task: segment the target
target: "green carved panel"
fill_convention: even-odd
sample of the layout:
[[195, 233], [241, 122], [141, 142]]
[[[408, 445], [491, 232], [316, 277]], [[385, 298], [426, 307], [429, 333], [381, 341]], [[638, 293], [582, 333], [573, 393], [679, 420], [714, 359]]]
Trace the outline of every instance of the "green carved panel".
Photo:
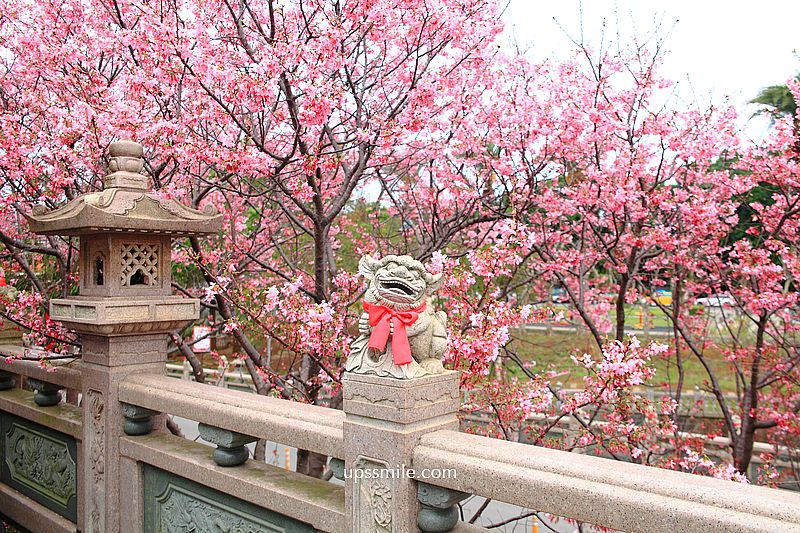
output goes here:
[[145, 533], [311, 533], [316, 531], [313, 527], [273, 511], [267, 510], [213, 489], [145, 464], [144, 475], [144, 517]]
[[5, 412], [0, 412], [0, 481], [10, 486], [52, 510], [73, 521], [77, 521], [77, 451], [75, 439], [30, 421]]

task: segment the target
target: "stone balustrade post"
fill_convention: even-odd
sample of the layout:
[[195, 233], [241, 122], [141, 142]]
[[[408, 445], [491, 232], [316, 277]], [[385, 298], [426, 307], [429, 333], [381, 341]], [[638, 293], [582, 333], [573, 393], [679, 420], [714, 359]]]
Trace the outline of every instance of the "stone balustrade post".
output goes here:
[[105, 337], [83, 334], [82, 338], [83, 358], [81, 366], [83, 389], [83, 439], [85, 452], [82, 463], [84, 486], [85, 532], [120, 531], [120, 485], [124, 482], [120, 478], [119, 438], [124, 435], [125, 418], [118, 397], [119, 384], [131, 373], [164, 373], [167, 345], [167, 334], [156, 335]]
[[343, 387], [345, 420], [344, 425], [345, 462], [343, 475], [346, 486], [346, 504], [348, 531], [355, 533], [400, 533], [418, 531], [418, 522], [421, 505], [418, 496], [418, 481], [421, 473], [413, 471], [412, 453], [421, 436], [427, 433], [444, 429], [458, 430], [457, 414], [459, 407], [459, 379], [457, 371], [446, 371], [445, 373], [409, 379], [398, 379], [365, 374], [344, 373]]

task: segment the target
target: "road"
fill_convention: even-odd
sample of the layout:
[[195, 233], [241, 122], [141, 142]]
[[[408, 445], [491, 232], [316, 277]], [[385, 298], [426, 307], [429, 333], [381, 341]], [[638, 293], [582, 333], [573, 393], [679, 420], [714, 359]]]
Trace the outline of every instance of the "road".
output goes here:
[[[645, 332], [644, 330], [627, 327], [625, 329], [626, 335], [635, 335], [638, 337], [652, 336], [653, 337], [669, 337], [672, 333], [672, 328], [664, 326], [655, 326], [650, 328]], [[521, 330], [547, 332], [547, 331], [569, 333], [574, 333], [578, 331], [577, 327], [573, 325], [555, 325], [530, 324], [519, 327]]]

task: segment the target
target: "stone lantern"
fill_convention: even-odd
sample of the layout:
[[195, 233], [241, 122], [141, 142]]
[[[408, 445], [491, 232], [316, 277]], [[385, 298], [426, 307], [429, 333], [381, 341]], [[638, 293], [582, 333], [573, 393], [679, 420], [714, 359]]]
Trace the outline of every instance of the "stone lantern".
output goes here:
[[31, 231], [37, 234], [80, 236], [80, 276], [79, 297], [52, 300], [50, 312], [52, 318], [81, 333], [118, 335], [132, 333], [168, 332], [198, 317], [199, 302], [171, 295], [171, 238], [183, 236], [211, 234], [219, 231], [222, 217], [211, 209], [201, 212], [184, 206], [148, 190], [148, 178], [140, 173], [143, 167], [142, 145], [131, 141], [119, 141], [109, 146], [110, 174], [104, 178], [104, 191], [80, 196], [62, 207], [51, 211], [38, 205], [28, 217]]
[[200, 300], [171, 295], [171, 238], [212, 234], [221, 229], [222, 216], [211, 209], [197, 211], [148, 190], [148, 177], [141, 174], [144, 162], [142, 145], [131, 141], [111, 143], [109, 150], [109, 174], [104, 177], [104, 191], [83, 195], [54, 210], [38, 207], [27, 217], [33, 233], [48, 235], [78, 236], [80, 240], [80, 283], [78, 296], [50, 300], [50, 316], [80, 334], [82, 347], [83, 457], [89, 458], [82, 467], [85, 499], [81, 508], [86, 532], [119, 531], [119, 481], [118, 462], [104, 459], [118, 456], [118, 440], [122, 433], [123, 407], [129, 410], [124, 415], [134, 419], [149, 414], [133, 412], [118, 402], [118, 383], [127, 375], [134, 372], [164, 373], [169, 333], [199, 318]]

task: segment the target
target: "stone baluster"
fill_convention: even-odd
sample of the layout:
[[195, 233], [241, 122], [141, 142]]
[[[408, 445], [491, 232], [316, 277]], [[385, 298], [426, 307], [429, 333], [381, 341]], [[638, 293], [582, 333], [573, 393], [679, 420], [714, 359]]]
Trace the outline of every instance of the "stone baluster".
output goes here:
[[29, 378], [28, 381], [29, 386], [34, 390], [34, 402], [40, 406], [45, 407], [58, 405], [62, 399], [62, 395], [60, 391], [63, 387], [43, 381], [37, 379]]
[[332, 457], [329, 462], [329, 469], [331, 470], [333, 477], [340, 480], [344, 480], [345, 461], [341, 459], [335, 458]]
[[217, 465], [227, 467], [238, 466], [244, 463], [249, 457], [249, 452], [245, 445], [251, 443], [256, 442], [258, 438], [202, 423], [198, 424], [198, 430], [202, 438], [207, 441], [217, 445], [212, 455], [213, 459]]
[[126, 435], [135, 436], [147, 435], [152, 431], [154, 423], [154, 416], [159, 414], [155, 411], [129, 404], [123, 403], [121, 408], [125, 421], [123, 426], [123, 430]]
[[457, 523], [459, 518], [458, 503], [468, 497], [469, 494], [432, 485], [422, 482], [418, 482], [418, 498], [422, 506], [418, 516], [418, 526], [421, 531], [427, 533], [438, 533], [451, 531]]

